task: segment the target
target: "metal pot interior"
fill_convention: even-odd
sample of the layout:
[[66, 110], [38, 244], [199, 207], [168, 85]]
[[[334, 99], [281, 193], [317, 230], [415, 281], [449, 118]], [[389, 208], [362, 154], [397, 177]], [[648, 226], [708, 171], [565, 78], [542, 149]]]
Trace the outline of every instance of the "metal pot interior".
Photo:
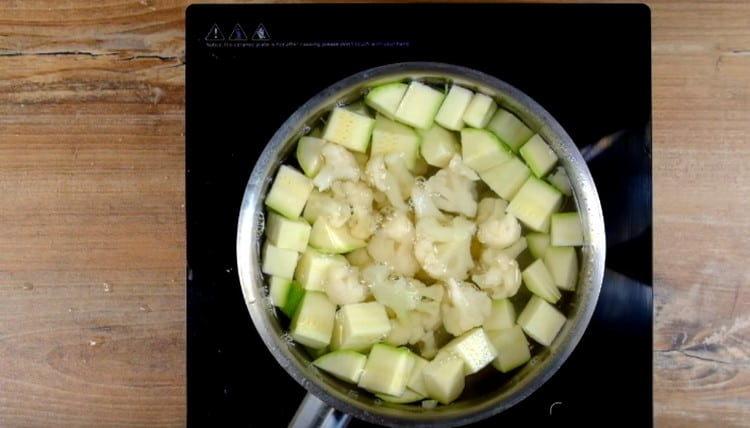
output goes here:
[[[600, 203], [593, 180], [583, 159], [572, 141], [556, 120], [539, 105], [519, 90], [497, 79], [474, 70], [447, 64], [427, 63], [399, 63], [368, 70], [342, 80], [318, 94], [299, 109], [279, 128], [257, 162], [247, 186], [240, 212], [237, 243], [238, 271], [247, 306], [259, 334], [282, 367], [304, 387], [329, 404], [356, 417], [378, 424], [419, 426], [440, 423], [444, 426], [466, 424], [498, 413], [520, 401], [542, 385], [561, 365], [579, 341], [590, 319], [597, 301], [603, 275], [605, 251], [605, 235]], [[278, 167], [290, 155], [298, 137], [309, 131], [310, 125], [336, 105], [361, 97], [365, 89], [379, 83], [413, 78], [440, 84], [455, 83], [493, 96], [498, 104], [516, 114], [534, 131], [542, 135], [559, 157], [570, 178], [576, 204], [582, 220], [585, 242], [581, 250], [579, 281], [575, 292], [569, 294], [562, 307], [568, 321], [551, 347], [540, 350], [527, 365], [507, 375], [490, 370], [468, 378], [465, 393], [457, 402], [431, 410], [417, 406], [385, 403], [351, 385], [337, 380], [319, 371], [310, 364], [311, 359], [303, 348], [295, 344], [285, 332], [286, 322], [278, 317], [267, 296], [268, 290], [260, 270], [260, 250], [264, 220], [263, 200]], [[482, 376], [493, 376], [496, 380], [479, 381]]]

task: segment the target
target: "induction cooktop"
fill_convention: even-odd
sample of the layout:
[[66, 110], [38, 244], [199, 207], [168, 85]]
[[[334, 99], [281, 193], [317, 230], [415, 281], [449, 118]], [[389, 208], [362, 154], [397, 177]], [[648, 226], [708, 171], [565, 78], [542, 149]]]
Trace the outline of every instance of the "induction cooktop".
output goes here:
[[[351, 4], [195, 5], [188, 8], [186, 31], [186, 145], [188, 425], [193, 426], [286, 426], [306, 392], [276, 362], [255, 331], [245, 306], [236, 270], [235, 247], [238, 213], [246, 182], [262, 149], [285, 119], [314, 94], [345, 77], [375, 66], [408, 61], [431, 61], [462, 65], [500, 78], [534, 98], [561, 123], [585, 156], [601, 197], [607, 236], [607, 268], [596, 312], [581, 342], [559, 371], [544, 385], [522, 403], [476, 426], [566, 424], [618, 426], [650, 426], [652, 422], [652, 231], [650, 9], [641, 5]], [[353, 419], [351, 427], [372, 426]]]

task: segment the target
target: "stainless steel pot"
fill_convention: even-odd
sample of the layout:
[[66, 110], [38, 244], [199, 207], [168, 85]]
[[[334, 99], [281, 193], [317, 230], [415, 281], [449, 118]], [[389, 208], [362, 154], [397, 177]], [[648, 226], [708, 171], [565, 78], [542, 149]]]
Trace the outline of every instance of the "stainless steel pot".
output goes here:
[[[309, 392], [293, 422], [295, 426], [310, 424], [344, 426], [349, 417], [328, 407], [370, 422], [386, 425], [432, 426], [452, 426], [466, 424], [497, 414], [524, 399], [551, 377], [568, 357], [581, 338], [595, 308], [603, 276], [605, 253], [605, 235], [601, 208], [595, 185], [584, 160], [568, 135], [556, 120], [536, 102], [511, 85], [478, 71], [449, 64], [414, 62], [388, 65], [367, 70], [341, 80], [318, 94], [297, 110], [275, 133], [258, 160], [247, 184], [240, 211], [236, 251], [241, 286], [249, 312], [259, 334], [280, 365]], [[304, 350], [292, 342], [285, 334], [270, 302], [260, 266], [260, 247], [264, 222], [264, 198], [277, 169], [291, 151], [298, 137], [309, 130], [309, 125], [337, 104], [361, 97], [365, 89], [381, 82], [404, 79], [415, 78], [440, 84], [453, 82], [492, 95], [500, 105], [516, 114], [532, 129], [542, 135], [559, 157], [571, 180], [575, 201], [581, 216], [585, 239], [581, 257], [579, 282], [575, 292], [563, 309], [569, 319], [553, 344], [536, 355], [531, 362], [516, 372], [508, 381], [498, 384], [492, 393], [460, 399], [450, 405], [427, 409], [416, 406], [387, 404], [359, 391], [356, 387], [336, 380], [314, 368]]]

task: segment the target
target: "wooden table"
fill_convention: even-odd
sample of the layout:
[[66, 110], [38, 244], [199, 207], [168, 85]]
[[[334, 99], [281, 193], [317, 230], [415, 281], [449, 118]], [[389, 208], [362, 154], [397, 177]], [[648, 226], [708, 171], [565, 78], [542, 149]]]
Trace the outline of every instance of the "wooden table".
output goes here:
[[[185, 424], [184, 143], [184, 2], [179, 0], [23, 1], [0, 1], [0, 426], [177, 426]], [[655, 261], [654, 389], [656, 422], [661, 426], [737, 426], [750, 424], [750, 177], [750, 3], [741, 1], [653, 2]]]

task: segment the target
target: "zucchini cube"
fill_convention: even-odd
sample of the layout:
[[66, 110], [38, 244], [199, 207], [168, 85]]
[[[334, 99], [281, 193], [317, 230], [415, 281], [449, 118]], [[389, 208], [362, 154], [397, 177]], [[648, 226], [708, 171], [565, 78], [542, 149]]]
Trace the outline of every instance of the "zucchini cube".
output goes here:
[[273, 305], [280, 308], [283, 307], [287, 300], [288, 294], [290, 288], [292, 283], [291, 279], [284, 278], [276, 276], [271, 276], [269, 283], [269, 296]]
[[268, 240], [277, 247], [283, 249], [288, 249], [303, 253], [307, 247], [311, 229], [311, 226], [303, 220], [299, 219], [292, 220], [278, 214], [271, 212], [268, 216], [265, 230]]
[[319, 291], [323, 291], [329, 267], [336, 265], [347, 265], [346, 259], [340, 255], [335, 255], [325, 254], [308, 247], [301, 257], [298, 265], [294, 273], [294, 277], [302, 286], [305, 290]]
[[412, 390], [423, 396], [427, 396], [428, 395], [424, 384], [423, 371], [425, 367], [429, 364], [429, 361], [417, 355], [414, 355], [415, 363], [410, 376], [407, 382], [407, 388]]
[[296, 251], [287, 249], [281, 249], [266, 241], [264, 245], [262, 253], [263, 255], [262, 272], [268, 275], [286, 278], [293, 277], [299, 255]]
[[463, 128], [464, 123], [463, 116], [474, 95], [472, 91], [457, 85], [452, 85], [435, 118], [435, 122], [447, 129], [457, 131]]
[[544, 255], [547, 249], [550, 245], [550, 236], [545, 233], [540, 233], [534, 232], [526, 235], [526, 237], [531, 255], [536, 258], [543, 258]]
[[537, 342], [545, 346], [549, 346], [553, 341], [566, 321], [566, 317], [553, 306], [546, 301], [536, 296], [532, 296], [524, 309], [518, 317], [518, 324], [526, 334]]
[[434, 125], [426, 131], [420, 130], [419, 132], [421, 136], [420, 152], [422, 157], [429, 165], [435, 166], [441, 168], [447, 167], [453, 156], [459, 152], [460, 148], [459, 142], [456, 134], [438, 125]]
[[576, 251], [573, 247], [553, 247], [548, 248], [544, 256], [544, 262], [548, 269], [553, 279], [556, 286], [564, 290], [571, 291], [575, 289], [578, 277], [578, 263]]
[[516, 151], [526, 142], [530, 139], [534, 132], [529, 129], [523, 122], [512, 113], [500, 107], [487, 125], [487, 129], [491, 131], [507, 145], [511, 150]]
[[303, 297], [304, 297], [305, 291], [297, 281], [291, 281], [288, 288], [286, 297], [282, 306], [280, 306], [281, 311], [288, 317], [291, 319], [296, 312]]
[[339, 227], [335, 227], [329, 223], [327, 217], [318, 217], [313, 224], [309, 238], [309, 246], [325, 253], [332, 253], [337, 254], [346, 253], [366, 246], [366, 242], [352, 236], [346, 225]]
[[562, 194], [550, 185], [543, 181], [534, 177], [529, 177], [520, 188], [511, 201], [507, 210], [528, 227], [538, 232], [547, 232], [549, 228], [551, 215], [559, 208], [562, 202]]
[[483, 324], [484, 330], [488, 332], [492, 330], [501, 330], [510, 328], [515, 325], [516, 315], [512, 302], [508, 299], [495, 299], [492, 303], [490, 314], [485, 320]]
[[344, 108], [338, 107], [333, 109], [329, 117], [322, 135], [322, 139], [338, 144], [346, 148], [356, 152], [366, 152], [369, 145], [372, 131], [375, 122], [372, 118], [356, 113]]
[[454, 355], [447, 358], [437, 359], [430, 362], [422, 371], [425, 388], [427, 395], [443, 404], [448, 404], [458, 398], [463, 391], [465, 386], [464, 363], [461, 359]]
[[568, 212], [562, 213], [552, 214], [551, 221], [550, 239], [553, 246], [579, 246], [583, 245], [583, 233], [580, 218], [577, 212]]
[[384, 339], [389, 333], [391, 329], [391, 325], [384, 305], [377, 302], [367, 302], [365, 303], [359, 303], [343, 305], [337, 313], [337, 322], [341, 325], [340, 338], [340, 343], [337, 345], [338, 349], [348, 349], [358, 351], [366, 351], [371, 348], [374, 344]]
[[452, 355], [458, 356], [464, 363], [464, 373], [467, 375], [475, 373], [491, 363], [496, 358], [496, 352], [483, 328], [477, 327], [462, 334], [452, 340], [440, 350], [436, 359], [444, 358], [448, 358]]
[[295, 341], [310, 348], [317, 349], [323, 348], [329, 345], [332, 336], [336, 307], [327, 297], [324, 293], [315, 291], [307, 291], [300, 302], [296, 312], [293, 317], [290, 326], [290, 334]]
[[535, 134], [520, 148], [519, 153], [529, 166], [536, 177], [542, 177], [552, 170], [557, 161], [558, 157], [552, 149], [548, 145], [539, 134]]
[[497, 105], [491, 97], [481, 93], [475, 93], [466, 109], [463, 118], [464, 123], [471, 127], [478, 128], [484, 128], [493, 116], [497, 109]]
[[506, 373], [524, 364], [529, 361], [531, 357], [529, 348], [529, 344], [520, 326], [514, 326], [507, 329], [490, 332], [490, 339], [498, 353], [497, 357], [493, 362], [493, 366], [501, 372]]
[[385, 394], [376, 393], [375, 395], [382, 400], [386, 402], [400, 404], [404, 404], [411, 403], [422, 400], [426, 397], [412, 390], [407, 387], [404, 392], [401, 396], [393, 396]]
[[530, 170], [521, 160], [513, 156], [506, 161], [480, 173], [481, 179], [496, 193], [501, 197], [507, 200], [511, 200], [526, 181], [531, 174]]
[[500, 140], [491, 133], [482, 129], [466, 128], [461, 131], [461, 137], [462, 159], [464, 163], [479, 174], [505, 162], [512, 158], [512, 154], [506, 149]]
[[522, 273], [522, 278], [525, 285], [531, 292], [549, 302], [554, 304], [560, 299], [561, 294], [556, 286], [553, 278], [542, 259], [537, 259], [526, 268]]
[[547, 178], [548, 182], [551, 184], [566, 196], [572, 196], [572, 187], [568, 176], [565, 170], [562, 166], [558, 166]]
[[395, 396], [400, 396], [404, 393], [409, 376], [415, 363], [414, 355], [406, 348], [398, 348], [383, 344], [377, 344], [372, 347], [363, 372], [358, 383], [358, 386], [374, 393], [380, 393]]
[[388, 83], [371, 89], [365, 97], [365, 104], [389, 118], [393, 119], [397, 109], [408, 87], [406, 83]]
[[286, 217], [290, 219], [297, 219], [301, 213], [313, 188], [313, 181], [295, 169], [286, 165], [282, 165], [279, 170], [273, 183], [265, 199], [265, 205]]
[[303, 136], [298, 140], [296, 152], [296, 157], [298, 162], [306, 176], [312, 178], [316, 176], [323, 164], [322, 149], [325, 145], [327, 141], [311, 136]]
[[442, 104], [445, 95], [441, 92], [429, 86], [417, 81], [413, 81], [409, 85], [396, 111], [395, 118], [402, 123], [421, 129], [427, 129], [431, 127], [438, 111]]
[[366, 364], [367, 356], [354, 351], [344, 350], [327, 353], [313, 361], [313, 365], [327, 372], [337, 378], [350, 383], [356, 384], [359, 380]]
[[413, 171], [415, 168], [417, 159], [419, 155], [420, 137], [418, 133], [413, 129], [407, 126], [391, 120], [381, 115], [377, 115], [375, 124], [372, 135], [372, 140], [370, 152], [371, 156], [384, 155], [392, 153], [401, 154], [408, 168]]

